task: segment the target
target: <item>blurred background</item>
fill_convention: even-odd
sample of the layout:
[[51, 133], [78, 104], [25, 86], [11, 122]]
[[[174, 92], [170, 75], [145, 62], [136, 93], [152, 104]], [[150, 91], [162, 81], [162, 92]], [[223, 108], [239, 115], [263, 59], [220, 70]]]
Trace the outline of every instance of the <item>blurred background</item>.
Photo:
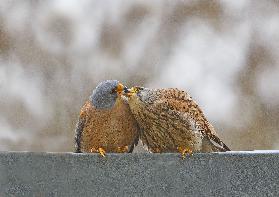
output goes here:
[[199, 104], [226, 144], [234, 150], [279, 149], [279, 5], [278, 1], [227, 0], [219, 1], [121, 1], [60, 0], [50, 1], [23, 1], [1, 0], [0, 5], [0, 151], [9, 150], [48, 151], [73, 151], [74, 130], [80, 108], [99, 82], [106, 79], [117, 79], [128, 86], [137, 85], [153, 88], [176, 87], [188, 91]]

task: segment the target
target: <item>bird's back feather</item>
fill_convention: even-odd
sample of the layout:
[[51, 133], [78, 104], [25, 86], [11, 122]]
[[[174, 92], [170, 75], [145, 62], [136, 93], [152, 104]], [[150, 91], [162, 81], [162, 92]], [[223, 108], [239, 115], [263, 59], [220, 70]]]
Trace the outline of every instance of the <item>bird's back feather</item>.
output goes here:
[[[145, 128], [144, 135], [150, 135], [149, 141], [152, 141], [152, 134], [157, 134], [163, 129], [154, 129], [155, 121], [161, 121], [161, 124], [173, 124], [174, 121], [178, 123], [175, 125], [180, 125], [180, 129], [177, 129], [170, 134], [169, 135], [171, 139], [179, 134], [182, 138], [184, 134], [175, 133], [177, 130], [189, 133], [190, 130], [195, 137], [200, 136], [194, 133], [200, 133], [204, 139], [210, 139], [207, 141], [211, 147], [212, 145], [212, 150], [220, 151], [223, 150], [225, 151], [230, 150], [219, 138], [212, 125], [208, 121], [202, 111], [194, 100], [193, 101], [189, 94], [184, 91], [179, 90], [175, 88], [171, 88], [167, 89], [144, 89], [137, 94], [138, 99], [130, 100], [131, 109], [136, 108], [132, 105], [142, 105], [143, 110], [137, 110], [140, 112], [137, 114], [144, 113], [145, 109], [147, 114], [149, 114], [150, 118], [159, 114], [158, 118], [161, 120], [153, 120], [157, 118], [154, 118], [149, 124], [149, 120], [141, 120], [139, 121], [144, 122], [143, 127], [146, 127], [150, 124], [149, 129]], [[164, 121], [161, 116], [164, 114], [167, 116], [167, 120]], [[169, 129], [163, 128], [166, 134], [169, 132]], [[173, 140], [177, 142], [179, 138]], [[151, 133], [147, 130], [153, 130]], [[158, 140], [158, 136], [157, 139], [153, 140], [154, 141]], [[147, 138], [143, 141], [147, 141]], [[173, 128], [174, 125], [170, 127]], [[196, 143], [199, 144], [197, 140]], [[148, 142], [146, 143], [153, 144]]]

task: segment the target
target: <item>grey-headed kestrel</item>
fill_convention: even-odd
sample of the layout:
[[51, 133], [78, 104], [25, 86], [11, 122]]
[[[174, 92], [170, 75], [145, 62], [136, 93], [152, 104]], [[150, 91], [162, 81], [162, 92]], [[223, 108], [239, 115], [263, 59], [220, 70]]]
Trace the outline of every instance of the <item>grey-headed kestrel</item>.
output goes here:
[[132, 152], [134, 147], [137, 143], [139, 138], [139, 127], [131, 112], [126, 98], [120, 95], [126, 88], [116, 80], [108, 80], [102, 82], [94, 89], [92, 94], [81, 109], [77, 125], [76, 124], [75, 141], [75, 152], [97, 152], [104, 156], [106, 152], [115, 152], [117, 153]]
[[220, 140], [213, 127], [208, 121], [200, 108], [195, 101], [191, 98], [189, 94], [185, 92], [174, 88], [164, 89], [151, 89], [140, 87], [134, 87], [126, 91], [126, 94], [131, 111], [138, 123], [141, 130], [140, 137], [144, 145], [147, 145], [149, 151], [157, 153], [172, 152], [180, 152], [184, 159], [186, 153], [192, 154], [192, 152], [218, 152], [229, 151], [230, 149]]

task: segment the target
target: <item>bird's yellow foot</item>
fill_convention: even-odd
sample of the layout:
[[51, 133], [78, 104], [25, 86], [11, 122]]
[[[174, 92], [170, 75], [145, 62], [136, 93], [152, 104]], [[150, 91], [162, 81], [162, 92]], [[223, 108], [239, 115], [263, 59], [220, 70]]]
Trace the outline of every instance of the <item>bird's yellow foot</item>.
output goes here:
[[188, 148], [179, 147], [177, 148], [179, 153], [181, 153], [181, 158], [184, 159], [185, 159], [187, 154], [189, 154], [191, 157], [193, 155], [193, 151], [192, 150]]
[[102, 157], [106, 157], [105, 156], [106, 153], [104, 149], [100, 147], [99, 149], [98, 147], [98, 152]]
[[105, 156], [106, 153], [104, 149], [100, 147], [100, 148], [97, 149], [94, 147], [90, 149], [90, 152], [93, 153], [99, 153], [102, 157], [106, 157]]
[[128, 146], [124, 146], [122, 147], [118, 147], [117, 150], [118, 153], [123, 153], [128, 152]]

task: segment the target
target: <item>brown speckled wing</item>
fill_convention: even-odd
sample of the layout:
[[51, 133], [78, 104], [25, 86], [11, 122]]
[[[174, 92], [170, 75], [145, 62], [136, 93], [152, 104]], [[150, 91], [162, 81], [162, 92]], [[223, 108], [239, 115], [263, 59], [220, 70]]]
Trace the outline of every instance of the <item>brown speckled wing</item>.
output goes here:
[[165, 105], [164, 107], [176, 112], [177, 112], [182, 119], [191, 120], [193, 120], [194, 125], [195, 123], [195, 128], [202, 133], [205, 137], [205, 139], [209, 139], [213, 146], [218, 146], [218, 150], [221, 151], [228, 151], [230, 150], [219, 138], [214, 128], [208, 121], [200, 108], [197, 104], [190, 96], [190, 95], [183, 91], [173, 88], [169, 88], [171, 89], [167, 89], [157, 90], [162, 92], [160, 94], [162, 99], [160, 100], [159, 101], [161, 105]]
[[91, 106], [90, 101], [87, 101], [83, 106], [80, 111], [80, 113], [77, 124], [76, 123], [75, 136], [75, 152], [77, 153], [81, 153], [82, 151], [81, 143], [82, 143], [83, 132], [86, 125], [86, 121], [88, 117], [88, 111], [90, 110]]

